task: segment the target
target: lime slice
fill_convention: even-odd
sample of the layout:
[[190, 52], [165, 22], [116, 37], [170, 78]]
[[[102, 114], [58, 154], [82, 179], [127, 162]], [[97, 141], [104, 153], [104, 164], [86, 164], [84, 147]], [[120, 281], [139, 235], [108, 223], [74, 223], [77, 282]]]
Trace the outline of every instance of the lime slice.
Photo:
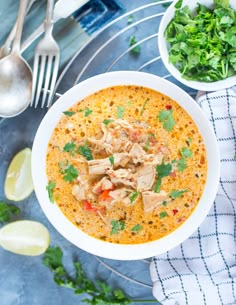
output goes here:
[[0, 229], [0, 245], [5, 249], [9, 251], [17, 254], [33, 256], [39, 255], [45, 252], [49, 245], [50, 241], [50, 236], [48, 231], [45, 226], [38, 222], [26, 220], [20, 220], [22, 221], [17, 221], [6, 225]]
[[5, 187], [4, 189], [6, 198], [10, 200], [16, 201], [20, 201], [28, 197], [32, 193], [33, 189], [33, 185], [31, 173], [31, 148], [25, 148], [16, 154], [10, 163], [7, 172], [5, 180]]

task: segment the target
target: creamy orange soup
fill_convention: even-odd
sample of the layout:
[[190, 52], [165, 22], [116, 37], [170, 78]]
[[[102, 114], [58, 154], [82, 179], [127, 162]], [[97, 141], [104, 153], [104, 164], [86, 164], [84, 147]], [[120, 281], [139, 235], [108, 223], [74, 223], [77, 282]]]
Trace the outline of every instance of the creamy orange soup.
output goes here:
[[130, 244], [143, 243], [159, 239], [178, 228], [193, 212], [197, 205], [203, 192], [207, 173], [207, 166], [205, 145], [196, 125], [192, 119], [178, 103], [163, 94], [144, 87], [134, 86], [116, 86], [101, 90], [85, 98], [63, 113], [61, 118], [53, 132], [47, 149], [47, 170], [48, 182], [47, 189], [51, 202], [57, 204], [66, 217], [82, 231], [96, 238], [113, 243]]

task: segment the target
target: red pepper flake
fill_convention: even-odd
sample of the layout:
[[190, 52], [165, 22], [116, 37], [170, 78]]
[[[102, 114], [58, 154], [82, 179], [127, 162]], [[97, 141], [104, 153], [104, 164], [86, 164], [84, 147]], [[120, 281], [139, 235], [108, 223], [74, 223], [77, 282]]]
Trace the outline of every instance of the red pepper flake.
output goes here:
[[89, 201], [85, 200], [84, 203], [83, 207], [85, 211], [86, 210], [93, 210], [94, 209]]
[[173, 177], [174, 179], [176, 176], [176, 171], [174, 171], [170, 173], [169, 176]]
[[172, 105], [166, 105], [166, 109], [169, 110], [173, 109], [172, 108]]
[[177, 209], [173, 209], [173, 215], [175, 215], [179, 212], [178, 211]]

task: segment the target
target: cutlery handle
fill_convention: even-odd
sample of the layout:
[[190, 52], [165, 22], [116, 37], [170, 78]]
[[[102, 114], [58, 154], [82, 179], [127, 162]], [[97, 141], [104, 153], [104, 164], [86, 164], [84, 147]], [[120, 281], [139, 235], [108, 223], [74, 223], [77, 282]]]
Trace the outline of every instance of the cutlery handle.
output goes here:
[[[11, 48], [12, 42], [16, 34], [17, 22], [18, 21], [16, 21], [3, 46], [1, 47], [0, 52], [0, 58], [1, 58], [9, 54], [11, 50]], [[31, 7], [36, 0], [30, 0], [30, 2], [28, 4], [26, 14], [28, 13]]]
[[[90, 1], [88, 0], [58, 0], [55, 5], [53, 15], [54, 23], [61, 19], [66, 18], [81, 7], [88, 2]], [[44, 25], [43, 23], [39, 25], [39, 27], [23, 42], [21, 50], [22, 54], [44, 31]]]
[[54, 4], [54, 0], [47, 0], [46, 15], [46, 19], [45, 17], [44, 24], [45, 34], [48, 35], [48, 34], [51, 35], [52, 33], [53, 25], [54, 23], [53, 18]]
[[25, 16], [28, 3], [28, 0], [20, 0], [19, 11], [18, 10], [17, 23], [16, 34], [14, 39], [13, 42], [12, 53], [15, 53], [20, 54], [20, 46], [22, 34], [23, 29], [23, 25]]

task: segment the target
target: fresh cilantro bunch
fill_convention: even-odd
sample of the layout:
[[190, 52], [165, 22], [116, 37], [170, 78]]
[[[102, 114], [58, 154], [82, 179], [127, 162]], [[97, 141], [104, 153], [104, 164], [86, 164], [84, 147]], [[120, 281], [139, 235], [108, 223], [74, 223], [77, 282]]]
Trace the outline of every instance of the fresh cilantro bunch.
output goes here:
[[185, 79], [207, 82], [211, 82], [221, 80], [236, 74], [236, 11], [231, 8], [229, 4], [229, 0], [214, 0], [214, 7], [211, 9], [199, 3], [197, 5], [195, 12], [192, 12], [188, 6], [182, 6], [182, 0], [179, 0], [175, 6], [176, 10], [173, 18], [165, 30], [165, 38], [170, 45], [169, 50], [169, 61], [175, 65]]
[[143, 303], [147, 302], [152, 303], [157, 303], [157, 300], [136, 300], [134, 301], [128, 298], [120, 288], [113, 289], [103, 281], [98, 280], [94, 282], [87, 278], [83, 270], [82, 265], [78, 261], [74, 263], [75, 273], [75, 277], [71, 277], [65, 268], [62, 261], [63, 255], [62, 250], [58, 247], [49, 247], [45, 253], [43, 260], [43, 262], [54, 274], [54, 281], [60, 286], [72, 289], [75, 294], [81, 294], [85, 293], [88, 297], [83, 300], [83, 302], [92, 305], [127, 305], [133, 302], [138, 303]]

